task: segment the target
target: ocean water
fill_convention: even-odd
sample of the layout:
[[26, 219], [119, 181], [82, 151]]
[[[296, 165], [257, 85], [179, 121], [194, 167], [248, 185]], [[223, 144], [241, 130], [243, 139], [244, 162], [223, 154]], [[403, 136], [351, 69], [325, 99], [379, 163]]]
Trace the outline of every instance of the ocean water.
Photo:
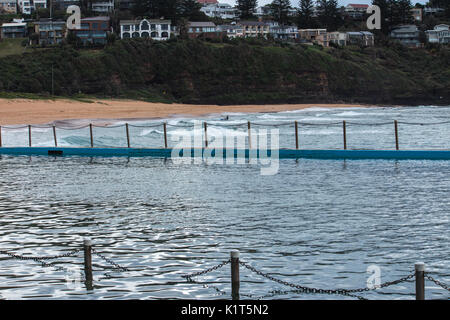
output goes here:
[[[0, 254], [0, 298], [49, 299], [230, 299], [230, 265], [196, 278], [199, 283], [188, 283], [182, 276], [212, 267], [227, 259], [231, 250], [240, 249], [242, 260], [275, 277], [300, 285], [326, 289], [366, 287], [370, 265], [380, 269], [381, 282], [396, 280], [412, 273], [415, 261], [423, 261], [433, 277], [448, 284], [450, 280], [449, 250], [450, 161], [320, 160], [281, 160], [278, 175], [261, 177], [258, 165], [244, 164], [240, 165], [178, 164], [168, 159], [140, 158], [30, 157], [0, 156], [0, 250], [28, 256], [48, 256], [61, 254], [81, 247], [84, 237], [90, 237], [97, 251], [130, 271], [122, 272], [111, 269], [106, 261], [94, 255], [94, 290], [89, 291], [76, 280], [83, 276], [81, 255], [58, 259], [54, 266], [66, 268], [62, 270], [32, 261], [22, 261]], [[450, 117], [450, 107], [415, 107], [408, 108], [324, 109], [318, 108], [293, 112], [257, 114], [229, 114], [228, 124], [236, 124], [235, 130], [246, 132], [245, 121], [263, 124], [298, 121], [307, 123], [300, 131], [301, 148], [342, 148], [342, 127], [338, 125], [309, 125], [345, 121], [356, 123], [381, 123], [396, 120], [412, 123], [446, 122]], [[356, 297], [299, 293], [241, 268], [241, 298], [294, 299], [354, 299]], [[400, 124], [400, 147], [406, 149], [449, 149], [450, 123], [433, 126]], [[394, 149], [393, 124], [368, 127], [350, 124], [347, 130], [349, 147]], [[414, 282], [403, 283], [360, 295], [368, 299], [414, 299]], [[153, 147], [162, 146], [162, 128], [133, 128], [131, 144]], [[209, 130], [223, 130], [223, 114], [196, 119], [169, 119], [169, 132], [182, 131], [188, 134], [193, 120], [209, 121]], [[95, 145], [126, 145], [123, 128], [95, 129]], [[89, 129], [58, 131], [60, 145], [89, 145]], [[26, 129], [3, 129], [3, 145], [26, 145], [28, 137]], [[43, 128], [33, 128], [33, 145], [50, 145], [53, 133]], [[450, 294], [433, 283], [426, 281], [426, 299], [448, 299]], [[294, 147], [293, 126], [281, 126], [280, 142], [282, 147]], [[83, 120], [63, 123], [69, 127], [86, 124]], [[146, 125], [159, 121], [139, 121], [131, 124]]]

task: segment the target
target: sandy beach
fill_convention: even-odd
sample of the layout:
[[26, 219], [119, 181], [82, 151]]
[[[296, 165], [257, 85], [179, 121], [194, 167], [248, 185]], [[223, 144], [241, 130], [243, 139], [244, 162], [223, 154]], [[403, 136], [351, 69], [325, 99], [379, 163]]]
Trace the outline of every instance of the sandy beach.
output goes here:
[[100, 119], [104, 120], [113, 119], [140, 119], [163, 118], [178, 116], [198, 116], [210, 114], [218, 114], [228, 112], [246, 112], [250, 113], [263, 112], [275, 112], [296, 110], [314, 107], [334, 108], [351, 107], [365, 107], [365, 105], [349, 104], [291, 104], [269, 105], [235, 105], [229, 106], [207, 105], [170, 104], [156, 103], [150, 103], [141, 101], [123, 100], [96, 100], [91, 103], [72, 100], [52, 100], [0, 99], [0, 125], [37, 124], [51, 123], [55, 121], [81, 119]]

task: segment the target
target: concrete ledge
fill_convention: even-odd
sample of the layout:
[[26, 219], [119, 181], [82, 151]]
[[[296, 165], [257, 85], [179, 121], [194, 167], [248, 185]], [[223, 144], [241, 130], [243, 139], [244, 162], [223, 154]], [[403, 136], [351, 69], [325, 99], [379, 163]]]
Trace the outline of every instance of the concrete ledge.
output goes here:
[[[296, 159], [300, 158], [321, 159], [380, 159], [403, 160], [450, 160], [450, 150], [343, 150], [303, 150], [279, 149], [279, 159]], [[87, 148], [65, 147], [52, 148], [44, 147], [2, 147], [0, 150], [0, 155], [45, 156], [62, 156], [117, 157], [155, 157], [170, 158], [172, 154], [172, 149], [146, 148]], [[223, 157], [248, 158], [250, 153], [253, 158], [260, 157], [259, 150], [223, 149]], [[209, 155], [215, 156], [217, 151], [206, 149], [189, 149], [184, 151], [192, 156], [201, 156], [206, 152], [206, 156]], [[179, 151], [179, 155], [183, 156], [183, 151]], [[268, 156], [272, 156], [272, 152], [268, 151]], [[260, 154], [264, 157], [265, 151]], [[273, 156], [276, 157], [276, 152], [273, 152]]]

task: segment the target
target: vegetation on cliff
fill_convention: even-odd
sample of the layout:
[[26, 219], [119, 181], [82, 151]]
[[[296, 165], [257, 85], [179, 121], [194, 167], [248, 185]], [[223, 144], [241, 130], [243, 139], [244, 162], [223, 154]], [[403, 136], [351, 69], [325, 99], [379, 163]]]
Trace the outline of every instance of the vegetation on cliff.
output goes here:
[[134, 39], [126, 41], [118, 41], [102, 50], [75, 50], [70, 45], [0, 58], [0, 92], [34, 93], [41, 95], [76, 96], [80, 94], [101, 97], [129, 98], [169, 102], [224, 104], [328, 102], [351, 102], [401, 104], [450, 103], [450, 50], [447, 46], [430, 49], [411, 50], [398, 45], [363, 48], [356, 47], [332, 48], [284, 44], [261, 40], [242, 40], [213, 43], [197, 40], [171, 40], [167, 42], [157, 42], [141, 39]]

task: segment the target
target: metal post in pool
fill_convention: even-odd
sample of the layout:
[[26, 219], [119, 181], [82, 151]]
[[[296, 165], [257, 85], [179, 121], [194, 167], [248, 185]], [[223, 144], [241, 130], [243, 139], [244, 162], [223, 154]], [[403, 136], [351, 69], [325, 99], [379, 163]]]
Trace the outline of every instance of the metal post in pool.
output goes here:
[[58, 146], [57, 142], [56, 129], [56, 128], [53, 124], [53, 130], [54, 142], [56, 148]]
[[248, 123], [248, 139], [249, 149], [252, 149], [251, 132], [251, 124], [249, 120]]
[[231, 275], [232, 295], [232, 299], [235, 300], [239, 300], [240, 298], [239, 292], [240, 286], [239, 264], [239, 258], [240, 254], [238, 250], [233, 250], [230, 255], [231, 259]]
[[0, 147], [2, 147], [2, 129], [0, 125]]
[[167, 123], [165, 122], [163, 123], [164, 135], [164, 143], [165, 149], [168, 149], [168, 145], [167, 132]]
[[396, 150], [399, 150], [399, 143], [398, 128], [398, 121], [396, 120], [394, 120], [395, 134]]
[[416, 289], [416, 300], [425, 300], [425, 265], [423, 262], [419, 262], [415, 264], [415, 269]]
[[29, 147], [32, 147], [32, 142], [31, 129], [31, 125], [28, 125], [29, 140]]
[[84, 253], [84, 260], [85, 282], [87, 290], [93, 290], [93, 284], [92, 263], [92, 242], [89, 238], [85, 238], [83, 243]]
[[125, 124], [126, 128], [127, 143], [127, 147], [130, 148], [130, 141], [129, 128], [128, 123]]
[[297, 151], [299, 148], [299, 144], [298, 129], [298, 123], [299, 122], [295, 121], [295, 131], [296, 147]]
[[91, 148], [95, 147], [94, 146], [93, 137], [93, 128], [92, 124], [89, 124], [90, 130], [90, 136]]
[[344, 119], [343, 124], [343, 138], [344, 146], [344, 150], [347, 150], [347, 143], [346, 128], [346, 122]]
[[208, 148], [208, 144], [207, 129], [207, 124], [208, 123], [204, 122], [204, 127], [205, 143], [205, 148]]

